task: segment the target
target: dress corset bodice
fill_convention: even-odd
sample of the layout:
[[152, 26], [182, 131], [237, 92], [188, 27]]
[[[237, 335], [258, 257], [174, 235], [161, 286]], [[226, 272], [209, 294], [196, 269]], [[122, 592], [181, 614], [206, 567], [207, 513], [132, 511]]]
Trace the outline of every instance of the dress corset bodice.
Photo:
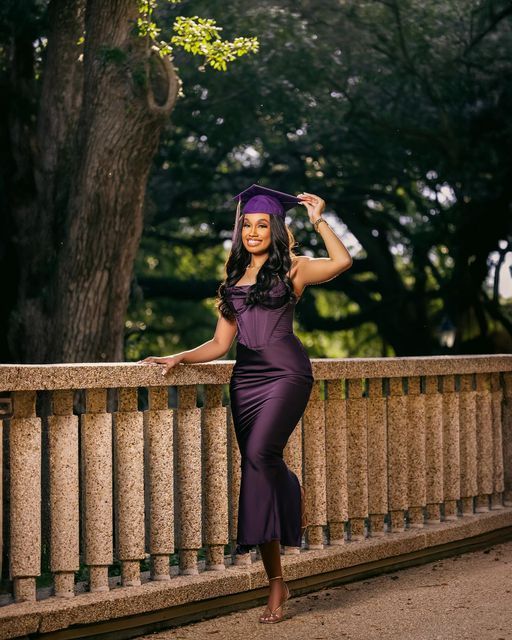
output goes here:
[[[271, 299], [269, 306], [264, 306], [260, 304], [252, 305], [246, 305], [245, 300], [249, 288], [254, 285], [236, 285], [227, 287], [228, 298], [236, 313], [236, 319], [238, 328], [237, 341], [252, 349], [261, 348], [279, 340], [284, 336], [293, 333], [293, 321], [295, 302], [284, 303], [284, 296], [287, 287], [281, 280], [271, 290], [269, 294]], [[280, 304], [279, 298], [283, 299]]]

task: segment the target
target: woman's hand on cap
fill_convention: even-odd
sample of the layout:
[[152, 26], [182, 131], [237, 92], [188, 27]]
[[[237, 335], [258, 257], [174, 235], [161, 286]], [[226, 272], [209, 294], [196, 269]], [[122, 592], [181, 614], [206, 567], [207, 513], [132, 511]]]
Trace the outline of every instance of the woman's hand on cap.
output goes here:
[[325, 208], [325, 201], [317, 195], [304, 192], [297, 195], [303, 205], [306, 207], [311, 224], [313, 223], [320, 217], [323, 212]]

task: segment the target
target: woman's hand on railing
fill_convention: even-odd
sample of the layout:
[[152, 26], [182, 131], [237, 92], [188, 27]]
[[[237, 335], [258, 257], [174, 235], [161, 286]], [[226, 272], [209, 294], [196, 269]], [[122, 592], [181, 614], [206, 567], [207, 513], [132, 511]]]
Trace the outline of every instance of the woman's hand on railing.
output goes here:
[[136, 362], [136, 364], [155, 364], [163, 367], [162, 374], [165, 376], [169, 371], [172, 368], [183, 360], [184, 356], [183, 354], [176, 354], [169, 356], [161, 357], [149, 356], [143, 359]]

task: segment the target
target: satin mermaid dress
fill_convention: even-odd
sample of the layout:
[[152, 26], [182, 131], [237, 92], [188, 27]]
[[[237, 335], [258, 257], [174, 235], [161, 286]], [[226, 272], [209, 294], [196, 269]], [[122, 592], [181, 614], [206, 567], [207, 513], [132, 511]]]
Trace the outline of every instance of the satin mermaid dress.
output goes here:
[[228, 301], [235, 312], [238, 330], [235, 362], [229, 386], [231, 407], [235, 432], [241, 455], [241, 482], [238, 507], [237, 554], [247, 553], [257, 545], [278, 538], [283, 546], [301, 547], [301, 500], [299, 480], [283, 460], [283, 449], [306, 408], [313, 384], [312, 365], [304, 347], [293, 331], [293, 316], [296, 302], [286, 302], [284, 295], [286, 288], [281, 280], [271, 289], [269, 305], [246, 305], [245, 298], [251, 285], [235, 285], [227, 288]]

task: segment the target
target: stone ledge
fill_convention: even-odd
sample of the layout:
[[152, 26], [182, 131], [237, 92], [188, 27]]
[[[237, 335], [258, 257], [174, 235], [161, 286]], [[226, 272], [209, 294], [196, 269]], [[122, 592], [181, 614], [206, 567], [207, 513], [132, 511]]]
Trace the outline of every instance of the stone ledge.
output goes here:
[[[126, 363], [30, 364], [0, 364], [0, 391], [11, 391], [155, 386], [210, 384], [228, 384], [235, 360], [216, 360], [209, 362], [189, 365], [181, 364], [162, 377], [160, 367]], [[444, 375], [501, 372], [512, 371], [512, 354], [486, 354], [480, 355], [368, 358], [311, 358], [314, 379], [322, 380], [366, 377], [370, 378], [433, 375]]]
[[[260, 589], [268, 584], [261, 561], [245, 567], [229, 566], [224, 572], [206, 571], [196, 576], [177, 576], [166, 582], [148, 582], [139, 587], [120, 587], [105, 593], [92, 593], [80, 594], [69, 600], [52, 597], [41, 601], [13, 604], [0, 608], [0, 639], [14, 638], [28, 634], [45, 633], [68, 628], [77, 625], [84, 625], [156, 611], [193, 602], [200, 602], [222, 596]], [[512, 526], [512, 506], [462, 517], [457, 520], [410, 529], [404, 532], [391, 533], [382, 537], [365, 539], [319, 550], [304, 550], [299, 554], [282, 555], [282, 563], [285, 580], [291, 581], [331, 572], [341, 569], [401, 555]]]

